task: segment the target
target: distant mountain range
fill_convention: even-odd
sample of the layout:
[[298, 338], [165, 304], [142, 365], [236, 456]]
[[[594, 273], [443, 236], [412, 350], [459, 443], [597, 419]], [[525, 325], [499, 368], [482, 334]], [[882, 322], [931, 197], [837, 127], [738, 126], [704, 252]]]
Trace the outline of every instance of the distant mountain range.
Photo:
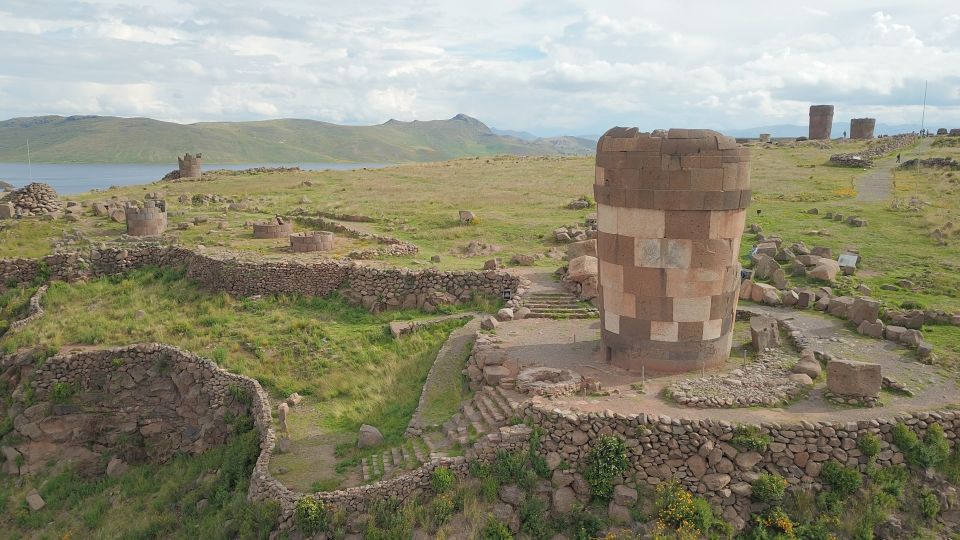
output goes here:
[[537, 137], [527, 133], [506, 131], [496, 132], [475, 118], [460, 113], [451, 119], [407, 122], [392, 120], [374, 126], [348, 126], [310, 120], [290, 119], [244, 122], [205, 122], [186, 125], [149, 119], [96, 116], [50, 116], [18, 118], [0, 122], [0, 162], [23, 162], [27, 160], [26, 142], [29, 138], [32, 161], [40, 163], [176, 163], [176, 157], [186, 152], [201, 152], [206, 163], [281, 163], [348, 162], [389, 163], [416, 161], [437, 161], [460, 157], [504, 154], [521, 155], [590, 155], [595, 151], [596, 141], [572, 136]]

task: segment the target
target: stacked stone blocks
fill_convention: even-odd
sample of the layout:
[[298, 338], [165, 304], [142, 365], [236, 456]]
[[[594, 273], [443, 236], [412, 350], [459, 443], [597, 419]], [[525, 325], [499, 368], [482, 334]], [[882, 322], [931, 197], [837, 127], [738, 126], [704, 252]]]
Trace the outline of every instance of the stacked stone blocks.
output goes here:
[[124, 212], [127, 229], [127, 234], [131, 236], [157, 236], [162, 234], [166, 230], [167, 222], [167, 214], [165, 201], [161, 200], [147, 200], [144, 207], [140, 208], [134, 205], [126, 204], [124, 208]]
[[334, 233], [323, 231], [316, 231], [314, 232], [295, 233], [290, 235], [291, 249], [295, 252], [304, 252], [327, 251], [332, 250], [334, 246]]
[[182, 158], [178, 157], [178, 162], [179, 178], [200, 178], [202, 175], [202, 154], [199, 153], [194, 155], [186, 153]]
[[746, 207], [751, 199], [749, 151], [737, 145], [734, 139], [709, 130], [670, 129], [662, 138], [638, 132], [636, 128], [611, 128], [598, 143], [594, 192], [598, 207], [598, 249], [602, 337], [609, 361], [625, 369], [676, 372], [718, 365], [728, 357], [740, 280], [738, 257]]

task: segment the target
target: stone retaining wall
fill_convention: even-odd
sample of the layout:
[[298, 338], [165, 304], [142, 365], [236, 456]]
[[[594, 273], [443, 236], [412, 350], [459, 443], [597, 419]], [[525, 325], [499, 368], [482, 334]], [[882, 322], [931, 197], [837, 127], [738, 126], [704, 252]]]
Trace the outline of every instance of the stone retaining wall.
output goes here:
[[768, 424], [759, 427], [762, 432], [772, 437], [773, 442], [761, 452], [737, 448], [730, 443], [736, 426], [724, 421], [682, 419], [640, 414], [625, 416], [612, 413], [577, 413], [528, 405], [524, 413], [546, 432], [541, 442], [540, 452], [550, 464], [568, 463], [582, 470], [592, 444], [602, 435], [615, 434], [626, 441], [630, 465], [622, 483], [651, 486], [674, 477], [693, 493], [701, 495], [722, 509], [724, 517], [738, 528], [743, 527], [751, 512], [751, 485], [762, 472], [776, 473], [787, 479], [790, 488], [821, 488], [820, 472], [824, 463], [832, 459], [866, 472], [867, 460], [857, 447], [858, 438], [871, 432], [881, 438], [882, 449], [877, 459], [877, 465], [888, 466], [904, 462], [904, 454], [892, 444], [892, 430], [898, 421], [903, 421], [921, 436], [932, 422], [941, 424], [953, 445], [960, 426], [960, 413], [949, 411], [897, 415], [894, 419], [880, 418], [855, 422]]
[[375, 311], [394, 308], [424, 308], [429, 310], [440, 305], [465, 301], [477, 294], [500, 296], [506, 291], [513, 295], [520, 285], [519, 278], [500, 271], [457, 271], [386, 269], [367, 267], [353, 261], [332, 259], [306, 263], [287, 261], [248, 262], [205, 254], [186, 248], [139, 244], [126, 248], [115, 247], [93, 250], [85, 254], [75, 252], [48, 256], [41, 260], [23, 259], [0, 260], [0, 288], [12, 284], [29, 283], [45, 273], [52, 279], [72, 281], [82, 278], [119, 274], [145, 266], [182, 267], [186, 269], [186, 275], [208, 290], [227, 292], [239, 296], [263, 294], [300, 294], [312, 296], [325, 296], [340, 290], [349, 301]]
[[54, 356], [38, 365], [30, 353], [8, 356], [2, 362], [2, 380], [13, 389], [14, 402], [6, 412], [13, 420], [13, 435], [5, 438], [9, 445], [0, 449], [7, 458], [3, 468], [10, 474], [32, 474], [44, 468], [50, 461], [73, 462], [83, 470], [102, 472], [106, 456], [113, 456], [123, 462], [164, 461], [176, 453], [199, 453], [226, 442], [233, 431], [230, 419], [248, 411], [253, 402], [245, 397], [255, 395], [260, 386], [251, 379], [225, 372], [210, 361], [166, 345], [147, 344]]
[[42, 301], [49, 287], [46, 284], [38, 288], [36, 292], [29, 300], [28, 313], [25, 318], [15, 321], [9, 325], [9, 331], [17, 330], [24, 327], [34, 320], [43, 316], [45, 312], [42, 306]]

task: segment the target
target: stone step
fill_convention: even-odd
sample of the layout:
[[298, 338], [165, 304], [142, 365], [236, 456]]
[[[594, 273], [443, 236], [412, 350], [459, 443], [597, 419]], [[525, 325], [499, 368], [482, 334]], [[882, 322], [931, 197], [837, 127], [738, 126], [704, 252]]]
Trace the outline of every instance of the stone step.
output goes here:
[[391, 463], [394, 467], [405, 468], [405, 460], [403, 459], [401, 450], [397, 447], [393, 447], [390, 449], [391, 459]]
[[370, 469], [367, 458], [362, 458], [361, 463], [361, 467], [363, 482], [369, 482], [371, 478]]
[[474, 398], [474, 402], [484, 419], [485, 424], [491, 429], [496, 429], [498, 426], [496, 416], [492, 410], [483, 401], [478, 393]]
[[588, 319], [598, 317], [597, 313], [572, 313], [568, 314], [543, 312], [544, 313], [532, 313], [527, 315], [526, 318], [535, 318], [576, 319]]
[[383, 465], [382, 472], [383, 470], [383, 477], [393, 471], [392, 459], [389, 453], [383, 453], [381, 461]]
[[491, 397], [504, 413], [506, 415], [510, 418], [517, 415], [518, 406], [510, 401], [510, 399], [503, 394], [499, 386], [491, 390]]
[[499, 427], [506, 421], [506, 417], [502, 411], [494, 404], [492, 399], [485, 395], [480, 396], [480, 402], [489, 410], [495, 421], [495, 426]]
[[508, 406], [513, 414], [516, 415], [520, 413], [522, 403], [513, 397], [510, 392], [499, 386], [494, 388], [495, 391]]
[[544, 309], [584, 309], [585, 306], [579, 303], [573, 303], [559, 302], [553, 303], [537, 302], [535, 303], [525, 303], [523, 306], [531, 310]]
[[480, 434], [486, 431], [485, 423], [481, 415], [475, 409], [470, 402], [468, 402], [463, 404], [462, 409], [465, 417], [470, 423], [476, 433]]
[[483, 388], [483, 394], [496, 413], [500, 413], [498, 418], [508, 419], [511, 414], [510, 408], [505, 408], [499, 400], [496, 392], [493, 387], [485, 386]]
[[[429, 448], [424, 439], [418, 438], [413, 440], [411, 444], [413, 453], [416, 459], [419, 463], [423, 463], [427, 461], [427, 457], [429, 454]], [[425, 452], [421, 444], [427, 447]]]

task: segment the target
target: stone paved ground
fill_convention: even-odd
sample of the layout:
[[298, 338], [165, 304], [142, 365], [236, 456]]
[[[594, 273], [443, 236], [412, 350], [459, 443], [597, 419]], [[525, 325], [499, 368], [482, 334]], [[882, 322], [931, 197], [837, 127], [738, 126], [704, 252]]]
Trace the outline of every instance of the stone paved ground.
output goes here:
[[[894, 344], [857, 335], [840, 320], [817, 313], [750, 306], [780, 316], [792, 316], [807, 336], [814, 340], [815, 348], [841, 358], [877, 362], [883, 365], [884, 374], [908, 385], [917, 394], [913, 397], [883, 393], [883, 406], [873, 409], [852, 408], [833, 404], [823, 399], [824, 381], [819, 381], [807, 399], [795, 402], [785, 408], [698, 409], [681, 406], [660, 397], [661, 390], [672, 383], [690, 376], [678, 375], [645, 379], [645, 392], [641, 394], [630, 387], [641, 380], [640, 374], [627, 372], [600, 360], [599, 323], [595, 320], [527, 320], [502, 323], [496, 333], [503, 341], [501, 346], [511, 358], [524, 365], [537, 365], [573, 369], [586, 376], [596, 377], [610, 395], [601, 397], [569, 396], [551, 401], [552, 406], [590, 411], [610, 410], [626, 414], [634, 413], [661, 414], [673, 417], [712, 418], [737, 422], [783, 422], [852, 420], [892, 416], [899, 412], [928, 410], [960, 404], [960, 393], [955, 382], [939, 373], [939, 368], [916, 363], [912, 352]], [[723, 370], [732, 371], [742, 364], [734, 358]]]

